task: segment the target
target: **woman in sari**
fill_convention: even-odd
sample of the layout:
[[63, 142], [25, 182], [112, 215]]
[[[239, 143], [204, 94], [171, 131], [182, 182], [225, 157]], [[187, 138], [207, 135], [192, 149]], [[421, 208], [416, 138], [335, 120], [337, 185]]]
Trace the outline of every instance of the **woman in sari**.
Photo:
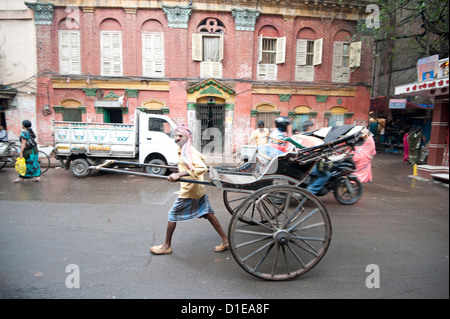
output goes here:
[[21, 134], [19, 138], [21, 145], [19, 157], [21, 158], [25, 158], [26, 166], [26, 171], [25, 175], [19, 175], [18, 179], [11, 181], [15, 183], [22, 182], [25, 179], [37, 178], [34, 180], [39, 183], [41, 174], [40, 165], [38, 161], [38, 153], [37, 144], [35, 140], [36, 136], [31, 127], [32, 125], [30, 121], [24, 120], [22, 123], [23, 132]]
[[375, 142], [372, 136], [371, 137], [368, 130], [362, 130], [364, 142], [362, 146], [355, 146], [354, 154], [353, 158], [352, 158], [356, 165], [356, 170], [351, 174], [355, 175], [362, 183], [372, 182], [372, 171], [371, 162], [373, 158], [376, 154]]

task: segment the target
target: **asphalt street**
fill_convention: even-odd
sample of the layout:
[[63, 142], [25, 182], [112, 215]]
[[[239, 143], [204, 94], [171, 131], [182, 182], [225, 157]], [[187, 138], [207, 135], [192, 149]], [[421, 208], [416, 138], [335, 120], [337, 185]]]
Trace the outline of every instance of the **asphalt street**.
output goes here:
[[[373, 161], [374, 182], [365, 185], [363, 199], [351, 206], [340, 205], [331, 194], [321, 198], [330, 213], [334, 233], [328, 252], [318, 265], [305, 275], [290, 281], [276, 282], [262, 280], [246, 273], [236, 262], [229, 251], [218, 253], [213, 252], [214, 246], [220, 243], [220, 239], [209, 223], [203, 219], [178, 224], [173, 240], [173, 255], [156, 256], [149, 254], [149, 247], [164, 242], [167, 213], [176, 197], [179, 184], [137, 176], [114, 174], [95, 174], [84, 179], [73, 178], [69, 172], [59, 168], [51, 168], [42, 178], [42, 182], [10, 183], [17, 175], [12, 167], [0, 170], [0, 298], [99, 298], [104, 299], [127, 298], [272, 299], [309, 298], [449, 298], [449, 187], [410, 178], [412, 167], [402, 163], [401, 156], [378, 154]], [[230, 217], [222, 201], [222, 192], [214, 187], [208, 187], [207, 192], [222, 226], [227, 230]]]

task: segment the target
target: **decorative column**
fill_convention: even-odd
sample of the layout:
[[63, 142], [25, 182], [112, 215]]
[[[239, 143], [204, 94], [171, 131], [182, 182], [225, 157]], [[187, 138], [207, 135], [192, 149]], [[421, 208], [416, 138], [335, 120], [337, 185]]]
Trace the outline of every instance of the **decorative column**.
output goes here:
[[180, 6], [178, 5], [174, 6], [162, 5], [163, 11], [166, 15], [168, 20], [168, 26], [172, 28], [181, 28], [186, 29], [188, 28], [188, 24], [189, 18], [192, 13], [192, 8], [189, 6]]
[[[33, 3], [25, 2], [25, 5], [34, 12], [34, 20], [36, 27], [36, 44], [37, 70], [38, 74], [46, 70], [52, 70], [52, 32], [51, 32], [54, 13], [54, 3]], [[52, 94], [49, 94], [53, 91], [50, 74], [41, 74], [36, 80], [36, 122], [37, 120], [36, 131], [39, 144], [47, 144], [53, 142], [53, 125], [54, 115], [52, 115], [51, 101], [50, 101]]]
[[51, 28], [54, 12], [54, 7], [53, 3], [33, 3], [25, 2], [25, 5], [29, 8], [34, 11], [34, 19], [36, 27], [36, 37], [39, 44], [37, 48], [38, 73], [39, 72], [46, 69], [51, 69], [51, 41], [52, 43], [51, 34]]
[[255, 28], [256, 20], [260, 14], [260, 12], [256, 10], [245, 9], [241, 9], [233, 8], [231, 11], [232, 15], [235, 19], [235, 30], [238, 31], [255, 31]]
[[[240, 151], [242, 145], [248, 144], [248, 138], [256, 125], [255, 120], [256, 113], [251, 111], [252, 103], [251, 83], [246, 82], [237, 82], [235, 92], [243, 92], [235, 97], [234, 105], [227, 104], [226, 119], [226, 126], [228, 128], [226, 135], [225, 151], [227, 155], [231, 151], [227, 148], [232, 144], [232, 151]], [[254, 43], [255, 37], [254, 32], [257, 19], [260, 15], [260, 11], [247, 9], [231, 8], [231, 14], [235, 21], [235, 39], [233, 51], [233, 55], [234, 63], [237, 67], [237, 78], [243, 79], [248, 78], [253, 78], [253, 59], [256, 54], [254, 51]], [[234, 138], [231, 144], [228, 140], [228, 134], [233, 134]], [[247, 117], [250, 112], [251, 118]], [[233, 123], [228, 123], [231, 119]]]

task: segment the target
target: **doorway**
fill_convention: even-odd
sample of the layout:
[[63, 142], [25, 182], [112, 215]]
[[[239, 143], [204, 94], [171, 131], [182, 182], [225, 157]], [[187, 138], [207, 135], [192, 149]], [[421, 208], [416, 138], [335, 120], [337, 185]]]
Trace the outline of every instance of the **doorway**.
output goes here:
[[119, 108], [104, 108], [104, 122], [107, 123], [123, 123], [123, 113], [121, 109]]
[[207, 103], [197, 103], [197, 119], [200, 120], [201, 136], [201, 147], [202, 153], [205, 149], [206, 146], [210, 152], [214, 147], [214, 154], [219, 152], [222, 154], [224, 145], [225, 113], [225, 104]]

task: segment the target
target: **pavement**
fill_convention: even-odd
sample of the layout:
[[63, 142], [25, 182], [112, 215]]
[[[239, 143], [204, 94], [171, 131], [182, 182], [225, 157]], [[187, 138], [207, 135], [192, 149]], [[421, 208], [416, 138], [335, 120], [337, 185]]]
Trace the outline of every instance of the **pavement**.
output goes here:
[[[364, 195], [358, 203], [348, 206], [339, 205], [331, 193], [320, 198], [330, 213], [333, 229], [333, 237], [327, 253], [317, 266], [303, 276], [290, 281], [280, 282], [265, 281], [249, 275], [238, 265], [229, 251], [219, 254], [212, 251], [221, 240], [206, 220], [198, 220], [179, 224], [174, 235], [172, 255], [154, 256], [149, 253], [149, 247], [164, 241], [167, 213], [176, 197], [179, 185], [138, 176], [114, 174], [94, 174], [84, 179], [75, 178], [62, 168], [53, 168], [44, 174], [40, 183], [28, 182], [13, 185], [10, 181], [17, 175], [12, 167], [0, 169], [0, 298], [23, 298], [76, 299], [85, 298], [116, 299], [147, 298], [184, 300], [188, 298], [211, 299], [240, 299], [244, 302], [277, 299], [449, 299], [449, 189], [444, 185], [410, 178], [413, 168], [401, 162], [401, 156], [378, 153], [373, 162], [374, 181], [364, 185]], [[224, 229], [228, 227], [230, 216], [223, 204], [221, 190], [208, 186], [207, 194]]]

